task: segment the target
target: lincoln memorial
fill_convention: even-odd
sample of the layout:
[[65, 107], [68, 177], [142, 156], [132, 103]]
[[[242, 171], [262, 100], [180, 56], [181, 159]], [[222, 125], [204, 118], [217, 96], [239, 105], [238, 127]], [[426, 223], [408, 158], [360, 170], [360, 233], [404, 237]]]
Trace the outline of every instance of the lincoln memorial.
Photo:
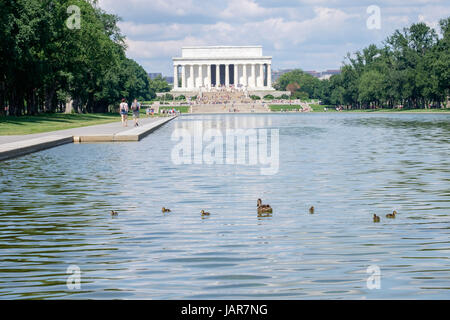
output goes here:
[[190, 93], [195, 94], [195, 93], [207, 91], [215, 87], [226, 87], [241, 88], [249, 92], [268, 93], [275, 92], [272, 87], [271, 70], [272, 57], [268, 56], [263, 56], [262, 46], [198, 46], [194, 47], [183, 47], [181, 51], [181, 57], [173, 57], [174, 81], [173, 93]]

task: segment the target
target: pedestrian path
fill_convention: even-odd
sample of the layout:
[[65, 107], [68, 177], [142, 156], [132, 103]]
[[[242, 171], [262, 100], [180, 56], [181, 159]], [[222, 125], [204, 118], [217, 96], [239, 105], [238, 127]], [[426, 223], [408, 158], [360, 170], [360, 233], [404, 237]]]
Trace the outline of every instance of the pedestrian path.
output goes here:
[[[31, 153], [68, 143], [77, 142], [103, 142], [126, 141], [138, 141], [155, 130], [176, 117], [176, 115], [171, 117], [157, 118], [149, 118], [141, 119], [139, 127], [123, 127], [120, 122], [107, 124], [62, 130], [51, 132], [36, 134], [16, 136], [0, 136], [0, 160], [8, 159]], [[134, 123], [129, 121], [129, 125]]]

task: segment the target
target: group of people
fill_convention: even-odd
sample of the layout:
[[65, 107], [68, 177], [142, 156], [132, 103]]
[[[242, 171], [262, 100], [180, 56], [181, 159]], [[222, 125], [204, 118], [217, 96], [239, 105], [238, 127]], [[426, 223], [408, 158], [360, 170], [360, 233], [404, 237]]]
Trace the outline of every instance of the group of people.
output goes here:
[[146, 111], [146, 116], [147, 118], [150, 114], [153, 118], [155, 111], [156, 110], [152, 107], [153, 108], [147, 108]]
[[127, 127], [128, 125], [128, 114], [130, 110], [128, 109], [131, 109], [135, 127], [139, 126], [139, 120], [140, 110], [141, 104], [135, 98], [134, 100], [130, 107], [129, 107], [127, 101], [126, 103], [126, 99], [122, 99], [122, 102], [120, 103], [119, 110], [121, 117], [121, 121], [123, 126]]
[[224, 90], [218, 90], [207, 92], [205, 92], [198, 96], [196, 100], [195, 99], [195, 104], [199, 105], [200, 104], [218, 104], [241, 103], [250, 103], [251, 99], [247, 97], [243, 91], [239, 91], [231, 89], [231, 91], [223, 89]]
[[180, 113], [180, 111], [174, 108], [170, 109], [163, 109], [161, 110], [161, 114], [166, 115], [175, 115]]

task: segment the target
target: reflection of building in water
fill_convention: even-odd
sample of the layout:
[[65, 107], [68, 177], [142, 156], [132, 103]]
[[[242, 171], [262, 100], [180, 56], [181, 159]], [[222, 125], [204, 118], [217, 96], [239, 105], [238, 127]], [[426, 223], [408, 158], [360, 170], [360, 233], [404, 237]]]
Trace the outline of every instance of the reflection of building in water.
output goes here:
[[180, 118], [178, 121], [174, 122], [175, 129], [184, 129], [193, 134], [200, 127], [204, 130], [213, 129], [217, 129], [223, 131], [227, 129], [251, 129], [270, 128], [272, 125], [272, 120], [270, 117], [260, 116], [249, 116], [245, 115], [232, 117], [233, 116], [225, 116], [225, 117], [218, 115], [209, 116], [205, 119], [198, 117]]
[[175, 129], [172, 133], [171, 140], [175, 143], [171, 153], [171, 157], [174, 164], [201, 164], [254, 165], [259, 165], [261, 175], [272, 175], [278, 173], [279, 163], [279, 129], [271, 128], [266, 128], [272, 124], [265, 116], [219, 116], [214, 117], [184, 117], [175, 122]]

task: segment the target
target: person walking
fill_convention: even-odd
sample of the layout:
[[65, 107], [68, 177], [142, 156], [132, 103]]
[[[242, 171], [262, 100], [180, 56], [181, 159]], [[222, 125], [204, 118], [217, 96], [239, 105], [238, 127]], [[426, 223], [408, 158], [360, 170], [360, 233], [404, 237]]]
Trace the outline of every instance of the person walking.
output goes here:
[[134, 99], [133, 103], [132, 103], [131, 107], [133, 114], [134, 125], [135, 127], [139, 126], [138, 119], [139, 121], [140, 107], [140, 103], [136, 100], [138, 99]]
[[128, 105], [123, 97], [121, 104], [120, 102], [120, 105], [119, 110], [121, 117], [122, 126], [127, 126], [128, 110], [129, 112]]

